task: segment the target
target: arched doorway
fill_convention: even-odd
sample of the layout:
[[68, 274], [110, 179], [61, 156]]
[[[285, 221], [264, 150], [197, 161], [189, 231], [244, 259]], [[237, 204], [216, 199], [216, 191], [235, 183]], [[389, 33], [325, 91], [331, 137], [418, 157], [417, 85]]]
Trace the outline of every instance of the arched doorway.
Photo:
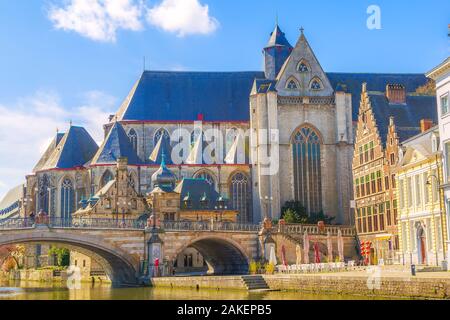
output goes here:
[[418, 246], [417, 247], [418, 259], [418, 263], [421, 264], [427, 264], [426, 236], [424, 228], [423, 228], [422, 224], [418, 224], [417, 229], [417, 242]]

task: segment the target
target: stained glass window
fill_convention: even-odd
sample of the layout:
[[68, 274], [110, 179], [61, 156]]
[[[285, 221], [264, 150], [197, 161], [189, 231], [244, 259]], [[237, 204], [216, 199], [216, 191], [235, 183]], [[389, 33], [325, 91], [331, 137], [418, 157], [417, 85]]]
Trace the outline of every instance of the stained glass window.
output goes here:
[[295, 200], [301, 202], [307, 209], [307, 213], [319, 213], [322, 209], [322, 196], [321, 173], [321, 141], [316, 131], [309, 127], [301, 127], [294, 135], [292, 142], [294, 177], [294, 186]]
[[249, 178], [243, 173], [240, 172], [233, 175], [231, 179], [230, 188], [231, 203], [234, 210], [239, 211], [238, 222], [251, 222], [251, 186]]
[[298, 85], [297, 84], [294, 80], [290, 80], [287, 85], [287, 89], [294, 90], [298, 89]]
[[298, 71], [301, 72], [305, 72], [309, 71], [308, 67], [307, 66], [304, 62], [301, 62], [298, 67]]
[[128, 136], [132, 145], [134, 150], [137, 151], [137, 142], [138, 144], [137, 134], [135, 130], [133, 129], [131, 129], [128, 134]]
[[168, 132], [163, 128], [161, 128], [155, 133], [154, 138], [154, 145], [156, 145], [159, 141], [161, 137], [162, 136], [170, 142], [170, 136]]
[[65, 220], [71, 219], [75, 207], [74, 202], [74, 193], [73, 184], [71, 180], [67, 178], [63, 180], [61, 187], [61, 218]]
[[314, 90], [319, 90], [321, 89], [321, 85], [319, 80], [313, 80], [311, 84], [311, 89]]

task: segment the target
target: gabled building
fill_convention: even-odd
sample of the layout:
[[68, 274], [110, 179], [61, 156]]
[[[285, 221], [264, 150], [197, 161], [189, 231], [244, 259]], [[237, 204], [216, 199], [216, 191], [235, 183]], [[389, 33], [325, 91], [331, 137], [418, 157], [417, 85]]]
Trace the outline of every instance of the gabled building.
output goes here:
[[442, 170], [442, 157], [439, 151], [439, 130], [436, 126], [429, 129], [425, 127], [423, 132], [403, 142], [401, 155], [397, 170], [397, 183], [398, 187], [397, 200], [399, 207], [398, 223], [399, 235], [399, 252], [401, 260], [404, 264], [411, 264], [441, 266], [442, 261], [446, 260], [446, 250], [447, 228], [445, 211], [441, 204], [439, 186], [443, 183]]
[[[355, 146], [352, 166], [354, 186], [355, 212], [355, 222], [360, 242], [370, 243], [371, 253], [368, 258], [370, 263], [376, 264], [380, 262], [391, 263], [398, 260], [394, 253], [399, 247], [399, 243], [397, 223], [398, 217], [397, 186], [396, 179], [397, 167], [402, 152], [400, 146], [401, 142], [418, 133], [430, 127], [432, 122], [436, 120], [434, 96], [420, 96], [408, 90], [416, 90], [415, 77], [405, 78], [398, 78], [394, 76], [390, 79], [402, 82], [387, 84], [384, 91], [369, 91], [369, 84], [363, 83], [356, 132]], [[428, 117], [432, 120], [422, 120]]]

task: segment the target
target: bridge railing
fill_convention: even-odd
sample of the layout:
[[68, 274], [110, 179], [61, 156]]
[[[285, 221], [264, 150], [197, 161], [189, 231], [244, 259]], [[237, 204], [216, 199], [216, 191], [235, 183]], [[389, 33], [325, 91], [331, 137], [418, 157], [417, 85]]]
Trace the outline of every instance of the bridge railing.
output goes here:
[[245, 231], [254, 232], [260, 230], [260, 225], [256, 224], [237, 223], [231, 222], [227, 222], [213, 221], [215, 222], [207, 221], [165, 221], [161, 223], [161, 228], [168, 231]]
[[128, 219], [88, 218], [74, 218], [70, 219], [58, 218], [52, 217], [49, 222], [49, 226], [53, 228], [69, 228], [92, 229], [136, 229], [141, 230], [145, 229], [146, 221], [139, 220], [133, 219]]
[[28, 219], [20, 218], [9, 218], [11, 219], [2, 220], [0, 223], [0, 230], [4, 230], [19, 229], [33, 228], [34, 224], [34, 220], [32, 219], [26, 218]]

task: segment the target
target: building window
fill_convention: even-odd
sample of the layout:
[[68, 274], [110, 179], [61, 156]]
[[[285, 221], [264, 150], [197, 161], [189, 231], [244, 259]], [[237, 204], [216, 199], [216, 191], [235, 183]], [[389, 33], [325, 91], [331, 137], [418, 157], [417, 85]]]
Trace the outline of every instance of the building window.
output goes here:
[[393, 224], [395, 225], [397, 224], [398, 214], [397, 201], [395, 198], [393, 201], [393, 217], [394, 219]]
[[286, 88], [290, 90], [296, 90], [298, 89], [298, 85], [296, 81], [292, 79], [288, 81]]
[[295, 200], [301, 202], [303, 206], [307, 209], [308, 214], [313, 213], [319, 213], [322, 209], [322, 202], [321, 167], [321, 141], [317, 132], [313, 129], [309, 127], [302, 127], [294, 134], [292, 144], [294, 176], [294, 188]]
[[363, 154], [363, 148], [361, 145], [359, 148], [359, 160], [360, 164], [363, 164], [364, 163]]
[[369, 157], [368, 144], [365, 144], [364, 147], [364, 158], [365, 162], [368, 162], [369, 161]]
[[373, 231], [372, 224], [373, 215], [372, 212], [372, 207], [368, 207], [367, 209], [368, 223], [368, 231], [369, 233]]
[[307, 72], [309, 71], [308, 66], [304, 63], [306, 62], [300, 62], [297, 69], [298, 69], [298, 71], [302, 73]]
[[61, 187], [61, 217], [63, 220], [67, 220], [71, 219], [74, 208], [75, 207], [74, 202], [74, 193], [73, 184], [71, 180], [67, 178], [63, 180]]
[[390, 202], [388, 200], [385, 205], [386, 205], [386, 213], [387, 225], [390, 226], [392, 225], [391, 210]]
[[390, 164], [391, 166], [395, 165], [395, 155], [396, 154], [392, 153], [390, 155]]
[[379, 207], [379, 217], [380, 231], [383, 231], [385, 229], [384, 212], [384, 204], [380, 204]]
[[400, 206], [403, 210], [405, 208], [405, 204], [404, 191], [404, 180], [402, 179], [400, 180], [399, 181], [399, 192]]
[[385, 189], [388, 190], [389, 190], [389, 176], [385, 176]]
[[49, 196], [50, 190], [49, 192], [50, 186], [50, 182], [48, 177], [45, 173], [40, 180], [39, 178], [38, 185], [39, 183], [39, 188], [38, 193], [39, 191], [39, 204], [38, 211], [43, 210], [44, 212], [49, 213]]
[[312, 80], [312, 81], [310, 86], [311, 90], [321, 90], [322, 88], [322, 87], [321, 83], [319, 79], [316, 79]]
[[422, 193], [420, 180], [420, 176], [418, 175], [417, 175], [414, 177], [415, 181], [416, 199], [416, 206], [421, 206], [422, 201]]
[[233, 209], [239, 211], [239, 222], [251, 222], [251, 184], [248, 177], [243, 173], [239, 173], [234, 174], [231, 178], [230, 183], [230, 188], [231, 202]]
[[392, 188], [395, 189], [396, 187], [396, 181], [395, 174], [392, 174], [391, 181], [392, 179], [391, 184]]
[[110, 172], [112, 171], [106, 170], [103, 175], [101, 181], [101, 187], [103, 187], [109, 182], [114, 179], [114, 177], [112, 173]]
[[374, 143], [372, 142], [371, 141], [369, 145], [370, 153], [370, 159], [373, 160], [374, 160]]
[[361, 178], [360, 182], [361, 181], [360, 187], [361, 185], [361, 196], [364, 197], [365, 195], [365, 183], [364, 185], [365, 180], [364, 179], [366, 178], [362, 177]]
[[370, 185], [370, 175], [366, 175], [365, 182], [366, 180], [366, 194], [369, 195], [371, 194]]
[[138, 140], [136, 131], [133, 129], [131, 129], [128, 134], [128, 139], [129, 137], [130, 143], [131, 143], [134, 150], [135, 151], [137, 151], [137, 148]]
[[216, 185], [215, 178], [209, 173], [205, 171], [202, 171], [195, 174], [195, 176], [196, 179], [203, 179], [207, 181], [209, 185], [213, 186], [215, 189]]
[[377, 175], [376, 173], [377, 179], [377, 186], [378, 190], [376, 191], [381, 192], [383, 190], [382, 186], [382, 182], [381, 171], [377, 171]]
[[408, 207], [412, 207], [413, 206], [412, 197], [412, 178], [410, 177], [408, 177], [406, 181], [407, 199], [407, 205]]
[[359, 198], [360, 196], [360, 191], [359, 178], [357, 178], [355, 182], [356, 190], [356, 197]]
[[377, 192], [376, 188], [375, 173], [371, 173], [371, 193], [375, 193]]
[[444, 96], [443, 95], [440, 99], [441, 105], [441, 115], [445, 115], [446, 114], [449, 112], [448, 99], [448, 94]]
[[445, 148], [444, 153], [445, 151], [444, 161], [446, 162], [446, 166], [447, 182], [449, 182], [450, 184], [450, 142], [446, 142], [448, 143], [445, 143]]
[[155, 132], [153, 142], [155, 147], [157, 143], [158, 143], [162, 136], [165, 141], [163, 142], [170, 143], [170, 136], [168, 132], [168, 131], [163, 128], [160, 129]]

